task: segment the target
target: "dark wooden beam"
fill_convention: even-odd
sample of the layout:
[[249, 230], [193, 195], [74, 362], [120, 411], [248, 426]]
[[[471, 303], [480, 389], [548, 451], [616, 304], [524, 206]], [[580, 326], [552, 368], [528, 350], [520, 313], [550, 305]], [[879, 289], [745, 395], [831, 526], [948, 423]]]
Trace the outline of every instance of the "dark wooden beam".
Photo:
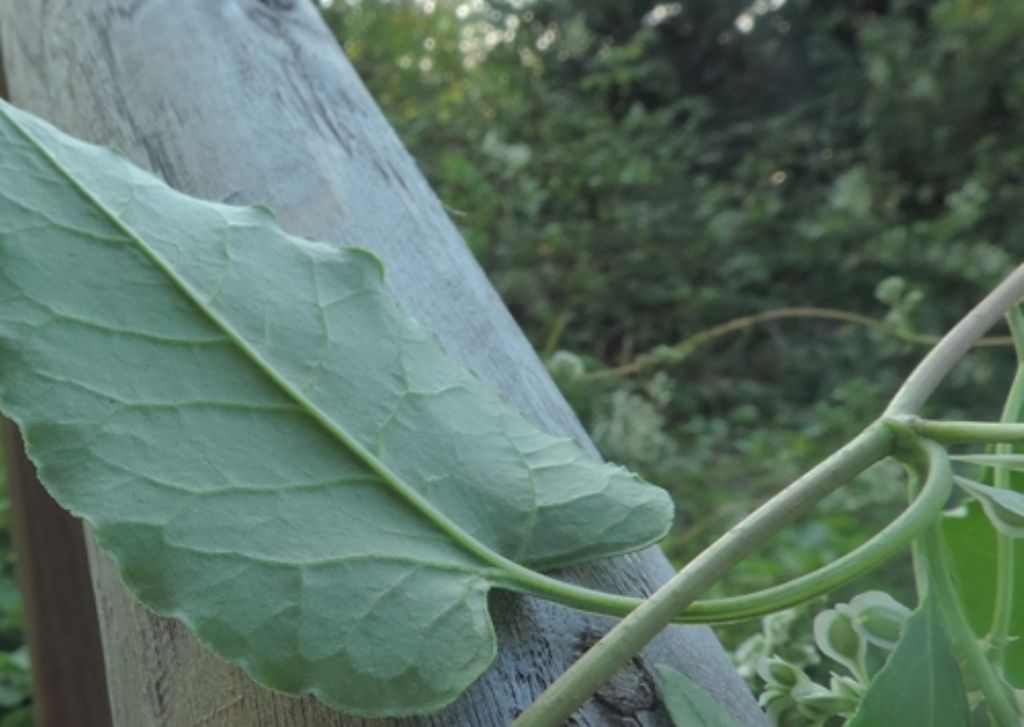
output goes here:
[[[10, 507], [10, 529], [16, 560], [17, 576], [25, 613], [25, 638], [31, 658], [34, 721], [37, 727], [63, 727], [70, 724], [88, 727], [107, 727], [112, 724], [104, 667], [102, 645], [82, 524], [58, 506], [38, 482], [34, 467], [25, 454], [22, 440], [16, 427], [4, 419], [2, 425], [7, 471], [6, 489]], [[0, 97], [8, 98], [6, 78], [0, 49]]]
[[11, 515], [11, 534], [17, 559], [16, 568], [25, 611], [26, 640], [31, 657], [35, 724], [39, 727], [107, 727], [112, 723], [107, 694], [102, 647], [82, 524], [58, 506], [37, 481], [34, 467], [25, 455], [21, 438], [15, 426], [5, 419], [3, 427], [7, 466], [7, 486]]

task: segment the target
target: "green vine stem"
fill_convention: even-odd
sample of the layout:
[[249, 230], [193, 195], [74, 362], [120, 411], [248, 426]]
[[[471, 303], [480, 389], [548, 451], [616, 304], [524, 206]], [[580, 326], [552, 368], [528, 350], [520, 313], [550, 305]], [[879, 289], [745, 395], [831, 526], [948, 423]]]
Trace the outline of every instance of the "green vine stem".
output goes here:
[[[991, 626], [986, 640], [990, 646], [990, 659], [997, 667], [1002, 668], [1009, 639], [1014, 606], [1015, 576], [1015, 543], [1012, 537], [997, 531], [996, 552], [996, 588]], [[1018, 366], [1003, 409], [1002, 422], [1019, 422], [1024, 420], [1024, 315], [1018, 306], [1006, 314], [1017, 352]], [[992, 484], [997, 488], [1010, 489], [1012, 481], [1011, 472], [1004, 468], [995, 468]], [[1008, 454], [1013, 452], [1013, 445], [1000, 444], [995, 447], [996, 454]]]
[[[813, 307], [785, 307], [734, 318], [692, 335], [668, 347], [642, 354], [631, 361], [620, 365], [590, 372], [580, 376], [580, 380], [594, 380], [635, 375], [668, 363], [678, 363], [691, 355], [698, 349], [722, 337], [745, 330], [767, 322], [791, 319], [829, 320], [861, 326], [914, 345], [933, 345], [940, 340], [937, 336], [910, 333], [883, 321], [864, 315], [838, 309]], [[1000, 336], [978, 339], [973, 345], [980, 347], [1006, 346], [1012, 343], [1011, 337]], [[546, 356], [553, 352], [554, 344], [564, 325], [560, 316], [544, 349]]]
[[915, 414], [950, 371], [981, 336], [1024, 297], [1024, 264], [1021, 264], [944, 336], [940, 342], [928, 353], [903, 384], [884, 413], [885, 416]]
[[1013, 341], [1019, 365], [1024, 365], [1024, 302], [1008, 311], [1006, 315], [1008, 325], [1011, 332], [1011, 337]]
[[[970, 626], [953, 582], [952, 571], [940, 527], [937, 523], [926, 530], [920, 541], [920, 547], [917, 554], [925, 565], [928, 592], [936, 600], [952, 641], [957, 652], [973, 675], [986, 699], [990, 714], [998, 727], [1020, 727], [1021, 718], [1012, 700], [1008, 689], [985, 654]], [[915, 445], [926, 459], [928, 476], [932, 477], [939, 473], [945, 477], [952, 478], [948, 457], [944, 448], [935, 442], [918, 439]]]
[[1024, 443], [1024, 423], [937, 421], [923, 419], [916, 417], [897, 417], [893, 419], [903, 422], [916, 433], [926, 438], [945, 444]]
[[694, 602], [675, 622], [717, 623], [760, 616], [794, 606], [822, 595], [866, 573], [898, 553], [930, 525], [948, 500], [952, 487], [952, 481], [950, 477], [932, 476], [930, 472], [920, 493], [904, 512], [877, 534], [859, 547], [820, 569], [783, 584], [739, 597]]
[[[520, 727], [560, 725], [608, 679], [701, 594], [740, 561], [767, 541], [796, 515], [882, 457], [890, 453], [896, 437], [886, 421], [877, 421], [864, 430], [860, 435], [760, 507], [693, 560], [647, 600], [618, 623], [523, 712], [514, 724]], [[1024, 296], [1024, 264], [999, 285], [933, 348], [897, 393], [885, 413], [890, 416], [913, 415], [961, 357], [988, 328]]]

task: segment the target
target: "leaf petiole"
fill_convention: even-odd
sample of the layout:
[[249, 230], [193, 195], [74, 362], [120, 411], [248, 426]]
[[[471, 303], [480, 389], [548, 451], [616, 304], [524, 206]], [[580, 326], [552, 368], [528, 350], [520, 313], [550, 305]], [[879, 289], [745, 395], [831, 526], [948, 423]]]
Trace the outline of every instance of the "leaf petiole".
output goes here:
[[916, 417], [902, 417], [898, 419], [906, 424], [912, 431], [926, 438], [945, 444], [1024, 443], [1024, 423], [937, 421], [923, 419]]
[[[919, 495], [908, 508], [880, 532], [859, 547], [826, 566], [782, 584], [742, 596], [696, 601], [674, 619], [672, 623], [724, 623], [763, 616], [813, 599], [857, 578], [897, 554], [928, 527], [947, 501], [951, 488], [950, 478], [929, 474]], [[520, 581], [503, 583], [504, 587], [531, 595], [543, 596], [567, 606], [614, 616], [624, 616], [638, 607], [644, 600], [582, 588], [532, 572]], [[506, 572], [495, 572], [496, 580], [501, 581]]]

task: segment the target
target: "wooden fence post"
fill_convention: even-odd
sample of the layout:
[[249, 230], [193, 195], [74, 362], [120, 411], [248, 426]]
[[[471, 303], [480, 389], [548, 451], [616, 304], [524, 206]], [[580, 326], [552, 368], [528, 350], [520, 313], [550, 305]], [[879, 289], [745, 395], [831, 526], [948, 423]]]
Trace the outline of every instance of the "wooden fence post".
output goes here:
[[[214, 200], [268, 203], [291, 233], [371, 249], [386, 261], [389, 285], [408, 313], [436, 331], [449, 350], [545, 430], [589, 440], [462, 241], [445, 212], [341, 52], [310, 0], [0, 0], [0, 49], [10, 100], [82, 138], [115, 146], [183, 191]], [[491, 600], [501, 649], [495, 666], [455, 705], [432, 717], [377, 722], [337, 714], [310, 698], [294, 699], [266, 690], [201, 647], [181, 625], [148, 612], [127, 592], [108, 560], [87, 535], [114, 724], [120, 727], [405, 725], [504, 726], [608, 627], [610, 621], [532, 599], [499, 594]], [[711, 632], [703, 627], [677, 627], [667, 631], [573, 718], [580, 725], [650, 725], [667, 723], [652, 678], [654, 663], [671, 663], [713, 693], [744, 724], [762, 724], [762, 714]], [[656, 548], [560, 574], [576, 582], [625, 593], [646, 594], [671, 573], [665, 557]]]

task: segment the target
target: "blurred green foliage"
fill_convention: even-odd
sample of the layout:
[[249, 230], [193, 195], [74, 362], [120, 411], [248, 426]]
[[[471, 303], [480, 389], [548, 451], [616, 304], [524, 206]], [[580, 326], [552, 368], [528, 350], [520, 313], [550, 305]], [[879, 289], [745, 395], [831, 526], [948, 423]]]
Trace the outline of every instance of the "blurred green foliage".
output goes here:
[[[606, 456], [673, 490], [679, 506], [679, 526], [663, 546], [675, 561], [685, 562], [737, 519], [875, 417], [924, 350], [864, 328], [818, 321], [775, 322], [720, 339], [676, 364], [632, 378], [587, 376], [735, 317], [786, 305], [840, 308], [884, 319], [906, 333], [942, 333], [1016, 263], [1024, 249], [1017, 233], [1024, 218], [1024, 4], [979, 0], [787, 0], [655, 2], [636, 0], [336, 0], [324, 13], [349, 55]], [[834, 496], [736, 571], [719, 593], [766, 586], [828, 562], [860, 542], [895, 515], [905, 494], [898, 467], [880, 466]], [[931, 410], [947, 416], [997, 417], [1010, 373], [1009, 349], [976, 350], [945, 385]], [[879, 586], [912, 603], [909, 570], [899, 562], [835, 598]], [[723, 634], [732, 645], [757, 630], [754, 623]]]
[[23, 642], [23, 620], [22, 607], [14, 577], [14, 561], [9, 530], [9, 507], [6, 495], [3, 447], [0, 447], [0, 727], [28, 727], [31, 723], [30, 708], [28, 704], [30, 697], [28, 654]]

